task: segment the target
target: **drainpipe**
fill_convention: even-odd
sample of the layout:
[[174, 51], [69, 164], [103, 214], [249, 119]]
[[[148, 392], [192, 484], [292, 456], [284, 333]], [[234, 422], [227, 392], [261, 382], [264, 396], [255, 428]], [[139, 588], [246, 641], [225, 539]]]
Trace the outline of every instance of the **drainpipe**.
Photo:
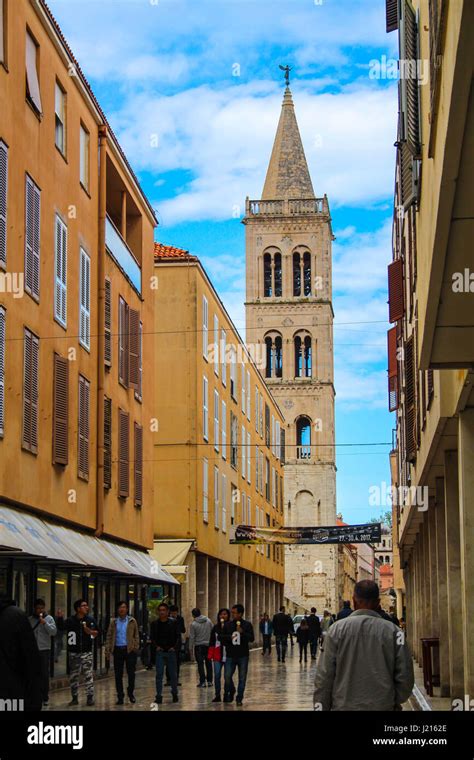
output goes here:
[[99, 191], [98, 214], [98, 265], [97, 269], [98, 287], [97, 312], [98, 316], [97, 341], [97, 436], [96, 455], [97, 459], [96, 476], [96, 527], [95, 536], [100, 538], [104, 529], [104, 489], [103, 485], [104, 469], [104, 397], [105, 383], [104, 344], [105, 322], [105, 249], [106, 197], [106, 165], [107, 143], [107, 128], [104, 124], [99, 129]]

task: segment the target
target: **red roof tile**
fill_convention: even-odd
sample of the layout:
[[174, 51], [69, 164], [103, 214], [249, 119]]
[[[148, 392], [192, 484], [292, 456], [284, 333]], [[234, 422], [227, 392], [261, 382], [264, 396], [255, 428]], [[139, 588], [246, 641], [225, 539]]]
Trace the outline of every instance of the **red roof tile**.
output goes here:
[[190, 254], [187, 250], [157, 242], [154, 243], [154, 256], [155, 260], [178, 260], [197, 261], [197, 257]]

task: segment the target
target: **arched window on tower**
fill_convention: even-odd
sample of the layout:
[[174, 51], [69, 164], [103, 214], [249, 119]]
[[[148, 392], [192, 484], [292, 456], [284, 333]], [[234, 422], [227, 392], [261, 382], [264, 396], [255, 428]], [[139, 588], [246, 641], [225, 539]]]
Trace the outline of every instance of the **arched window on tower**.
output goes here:
[[265, 338], [266, 352], [266, 367], [265, 378], [271, 378], [273, 373], [272, 361], [273, 357], [272, 344], [272, 338], [269, 336]]
[[304, 377], [312, 377], [312, 352], [311, 337], [307, 335], [304, 340]]
[[311, 422], [309, 418], [302, 416], [304, 417], [299, 417], [296, 423], [297, 443], [297, 459], [309, 459], [311, 456]]
[[301, 277], [300, 254], [296, 251], [293, 255], [293, 296], [301, 296]]
[[282, 260], [281, 253], [276, 252], [274, 256], [274, 293], [275, 297], [282, 297]]
[[272, 297], [272, 270], [271, 253], [265, 253], [263, 258], [264, 264], [264, 297]]
[[283, 373], [282, 337], [278, 334], [272, 333], [265, 337], [266, 356], [265, 375], [266, 378], [281, 378]]
[[303, 268], [304, 290], [304, 295], [306, 296], [311, 295], [311, 256], [309, 252], [305, 252], [303, 256]]
[[279, 335], [275, 339], [275, 373], [276, 377], [281, 378], [282, 376], [282, 339]]
[[302, 342], [301, 337], [297, 335], [294, 340], [295, 358], [295, 377], [297, 378], [302, 377]]

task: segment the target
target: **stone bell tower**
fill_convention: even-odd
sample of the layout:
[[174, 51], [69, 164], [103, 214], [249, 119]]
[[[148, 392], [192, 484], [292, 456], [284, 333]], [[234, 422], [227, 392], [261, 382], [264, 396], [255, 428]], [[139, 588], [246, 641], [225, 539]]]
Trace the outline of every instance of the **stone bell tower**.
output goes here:
[[[324, 526], [336, 524], [336, 487], [333, 358], [332, 266], [331, 249], [333, 236], [327, 197], [315, 197], [297, 122], [291, 92], [287, 83], [278, 126], [261, 199], [246, 201], [246, 316], [246, 338], [248, 344], [264, 344], [266, 359], [265, 376], [270, 389], [285, 416], [286, 426], [285, 432], [284, 509], [286, 526]], [[297, 545], [285, 547], [285, 597], [305, 610], [315, 606], [321, 615], [325, 607], [335, 612], [338, 607], [337, 580], [338, 553], [336, 545]]]

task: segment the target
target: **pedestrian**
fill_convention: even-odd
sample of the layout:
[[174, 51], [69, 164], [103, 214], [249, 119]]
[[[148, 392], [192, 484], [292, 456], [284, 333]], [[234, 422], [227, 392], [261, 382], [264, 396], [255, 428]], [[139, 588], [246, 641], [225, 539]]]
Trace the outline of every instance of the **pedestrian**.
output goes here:
[[293, 631], [293, 623], [289, 615], [286, 614], [284, 605], [282, 606], [273, 618], [273, 630], [275, 637], [278, 662], [285, 662], [288, 642], [288, 636], [290, 632], [290, 624]]
[[5, 594], [0, 594], [0, 700], [3, 705], [7, 700], [19, 711], [41, 711], [42, 703], [42, 690], [41, 661], [37, 643], [26, 613], [15, 605], [14, 601]]
[[61, 608], [57, 608], [55, 616], [55, 620], [57, 629], [57, 633], [54, 640], [54, 657], [56, 664], [59, 660], [59, 658], [63, 651], [63, 645], [65, 629], [65, 619], [63, 610]]
[[244, 609], [243, 604], [235, 604], [231, 609], [232, 620], [224, 626], [224, 640], [226, 651], [224, 702], [232, 702], [235, 690], [233, 679], [234, 671], [238, 668], [238, 682], [236, 702], [237, 706], [242, 706], [247, 677], [250, 651], [248, 645], [254, 641], [253, 625], [249, 622], [243, 619]]
[[350, 602], [351, 601], [347, 600], [343, 602], [343, 606], [339, 612], [337, 616], [337, 620], [339, 620], [343, 619], [347, 617], [351, 614], [353, 610], [351, 609]]
[[218, 613], [217, 621], [211, 631], [210, 644], [208, 654], [208, 660], [212, 663], [214, 674], [214, 680], [215, 696], [212, 702], [216, 703], [221, 701], [221, 690], [222, 670], [225, 672], [226, 652], [222, 639], [224, 632], [225, 624], [230, 621], [230, 612], [228, 608], [221, 608]]
[[356, 584], [353, 597], [354, 610], [351, 615], [332, 626], [326, 633], [324, 650], [316, 672], [314, 698], [314, 709], [340, 711], [398, 711], [411, 694], [414, 683], [414, 675], [412, 658], [404, 635], [394, 623], [381, 617], [377, 611], [380, 602], [378, 585], [374, 581], [364, 580]]
[[179, 640], [179, 636], [176, 621], [170, 618], [168, 605], [163, 602], [157, 608], [158, 618], [151, 623], [150, 632], [150, 637], [156, 652], [156, 692], [155, 703], [162, 704], [163, 698], [162, 696], [163, 678], [166, 665], [169, 671], [172, 697], [173, 704], [178, 702], [177, 661], [176, 657]]
[[288, 624], [288, 634], [290, 638], [291, 647], [293, 648], [294, 644], [294, 640], [295, 632], [293, 620], [292, 616], [289, 614], [287, 614]]
[[117, 694], [117, 705], [124, 705], [123, 675], [124, 667], [126, 667], [128, 682], [127, 693], [131, 703], [135, 703], [136, 699], [134, 695], [137, 654], [140, 646], [138, 625], [136, 619], [130, 615], [127, 601], [120, 601], [117, 606], [117, 616], [111, 619], [107, 632], [105, 647], [105, 655], [106, 661], [110, 661], [110, 656], [113, 655], [115, 682]]
[[333, 618], [331, 614], [328, 610], [324, 610], [323, 614], [323, 618], [321, 622], [321, 651], [323, 651], [325, 639], [330, 627], [334, 623]]
[[47, 706], [49, 701], [49, 681], [52, 639], [57, 634], [57, 627], [54, 618], [50, 615], [46, 614], [44, 600], [40, 599], [35, 600], [33, 614], [28, 618], [37, 644], [41, 661], [41, 686], [43, 706]]
[[273, 623], [270, 621], [268, 613], [264, 613], [261, 619], [259, 628], [262, 636], [263, 641], [262, 656], [264, 656], [267, 650], [269, 655], [271, 655], [271, 638], [273, 634]]
[[[175, 620], [177, 626], [179, 637], [179, 642], [177, 652], [177, 674], [178, 686], [180, 686], [179, 677], [183, 644], [183, 639], [186, 629], [184, 619], [179, 613], [179, 609], [177, 605], [170, 605], [169, 609], [170, 619]], [[170, 678], [168, 668], [166, 672], [167, 680], [167, 686], [170, 686]]]
[[311, 659], [315, 660], [317, 651], [318, 642], [321, 637], [321, 625], [319, 617], [316, 613], [317, 613], [317, 609], [313, 606], [310, 611], [310, 615], [306, 619], [308, 625], [309, 631], [309, 641], [310, 647]]
[[304, 617], [297, 630], [296, 635], [297, 640], [299, 647], [300, 656], [299, 657], [299, 662], [302, 663], [303, 657], [304, 654], [304, 662], [307, 663], [307, 651], [309, 640], [309, 626], [307, 621]]
[[66, 620], [67, 643], [70, 671], [70, 684], [72, 699], [69, 706], [78, 705], [79, 682], [81, 673], [84, 677], [87, 700], [87, 706], [94, 705], [93, 655], [93, 643], [99, 632], [94, 618], [89, 615], [89, 605], [85, 599], [79, 599], [74, 602], [74, 614]]
[[212, 662], [207, 658], [213, 624], [210, 619], [201, 613], [200, 608], [193, 608], [192, 613], [193, 621], [190, 626], [189, 647], [192, 659], [194, 657], [197, 663], [199, 678], [198, 688], [206, 687], [206, 679], [207, 681], [207, 686], [212, 687]]

